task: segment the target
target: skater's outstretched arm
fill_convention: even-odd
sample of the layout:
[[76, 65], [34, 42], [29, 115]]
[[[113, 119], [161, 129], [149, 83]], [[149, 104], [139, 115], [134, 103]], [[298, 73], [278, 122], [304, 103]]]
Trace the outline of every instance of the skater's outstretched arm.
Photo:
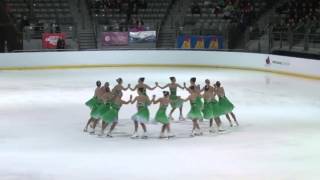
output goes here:
[[136, 96], [132, 102], [131, 100], [131, 104], [133, 104], [137, 101], [137, 97]]
[[132, 95], [130, 95], [130, 99], [127, 101], [125, 101], [121, 100], [121, 103], [124, 104], [128, 104], [132, 102]]
[[154, 95], [153, 94], [152, 103], [155, 104], [156, 104], [160, 102], [160, 99], [155, 100], [156, 96]]
[[134, 88], [128, 87], [131, 91], [135, 91], [138, 87], [138, 86], [137, 84]]
[[129, 88], [130, 90], [131, 84], [128, 84], [128, 85], [125, 89], [122, 85], [121, 88], [122, 90], [127, 91]]
[[169, 87], [170, 84], [166, 84], [166, 85], [162, 87], [158, 84], [157, 84], [160, 89], [164, 89], [168, 87]]
[[180, 85], [181, 84], [176, 84], [178, 88], [182, 89], [183, 90], [186, 88]]
[[157, 86], [151, 88], [150, 86], [146, 85], [144, 85], [146, 89], [151, 90], [153, 90], [157, 88]]

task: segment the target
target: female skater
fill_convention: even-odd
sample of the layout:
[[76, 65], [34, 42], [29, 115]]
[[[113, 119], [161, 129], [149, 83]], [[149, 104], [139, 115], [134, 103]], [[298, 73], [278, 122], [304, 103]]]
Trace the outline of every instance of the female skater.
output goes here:
[[[168, 116], [166, 115], [166, 111], [168, 106], [171, 101], [169, 97], [169, 92], [167, 91], [163, 91], [163, 93], [164, 97], [160, 98], [156, 100], [155, 101], [156, 96], [154, 94], [152, 101], [153, 105], [154, 104], [160, 103], [160, 105], [155, 117], [155, 120], [163, 124], [159, 138], [166, 138], [175, 137], [171, 134], [170, 129], [170, 122]], [[165, 132], [167, 129], [167, 136], [165, 136]]]
[[[96, 116], [97, 118], [102, 119], [102, 117], [105, 113], [109, 111], [111, 107], [111, 103], [113, 98], [113, 94], [110, 92], [109, 83], [105, 83], [105, 88], [104, 86], [105, 92], [101, 98], [103, 102], [97, 109]], [[95, 134], [95, 129], [97, 124], [97, 120], [93, 125], [92, 130], [90, 133], [91, 134]]]
[[204, 100], [204, 107], [202, 111], [204, 116], [204, 119], [209, 119], [209, 132], [213, 133], [214, 132], [215, 132], [213, 128], [213, 119], [214, 119], [217, 126], [217, 130], [221, 132], [223, 130], [221, 127], [221, 121], [219, 116], [223, 115], [223, 111], [221, 109], [218, 105], [216, 100], [215, 99], [216, 94], [213, 87], [210, 84], [210, 80], [207, 79], [205, 82], [206, 84], [204, 88], [204, 92], [202, 96]]
[[105, 88], [101, 88], [101, 82], [99, 81], [97, 81], [96, 84], [97, 87], [96, 87], [94, 95], [90, 100], [85, 103], [90, 109], [91, 110], [90, 115], [91, 116], [86, 125], [84, 129], [84, 132], [87, 132], [88, 130], [88, 126], [92, 123], [99, 120], [98, 119], [96, 115], [95, 117], [96, 112], [98, 108], [102, 103], [102, 102], [101, 98], [104, 92], [103, 89]]
[[114, 96], [114, 98], [111, 104], [111, 108], [107, 112], [102, 115], [102, 118], [103, 122], [101, 132], [99, 136], [103, 136], [104, 132], [106, 128], [109, 124], [112, 124], [110, 129], [108, 133], [107, 134], [108, 137], [113, 137], [112, 134], [112, 132], [116, 126], [118, 122], [118, 117], [119, 111], [122, 105], [125, 104], [129, 104], [132, 100], [132, 95], [130, 95], [130, 99], [128, 101], [124, 101], [120, 98], [122, 98], [122, 94], [121, 91], [118, 91], [119, 94], [113, 94]]
[[234, 127], [233, 126], [230, 116], [229, 118], [229, 114], [231, 115], [233, 119], [237, 126], [239, 126], [239, 125], [236, 118], [235, 114], [232, 112], [234, 108], [234, 106], [228, 99], [225, 95], [225, 93], [224, 89], [219, 81], [218, 81], [215, 83], [216, 87], [216, 92], [219, 98], [219, 103], [218, 101], [219, 106], [223, 109], [223, 111], [227, 118], [230, 124], [230, 127]]
[[177, 96], [177, 88], [179, 88], [183, 90], [185, 88], [176, 83], [176, 78], [174, 77], [170, 77], [171, 83], [168, 84], [162, 87], [157, 84], [159, 88], [164, 89], [168, 87], [169, 87], [170, 93], [170, 98], [171, 102], [170, 104], [172, 108], [170, 112], [169, 116], [171, 120], [175, 120], [174, 119], [172, 116], [173, 113], [178, 107], [180, 112], [179, 119], [180, 121], [185, 120], [182, 113], [183, 103], [183, 102], [180, 96]]
[[147, 89], [149, 90], [153, 90], [158, 86], [156, 86], [152, 88], [149, 86], [145, 84], [144, 83], [145, 78], [143, 77], [141, 77], [140, 79], [139, 77], [138, 84], [133, 88], [130, 87], [131, 90], [134, 91], [140, 88], [144, 89], [143, 90], [143, 94], [146, 95], [147, 95], [146, 91]]
[[[201, 92], [200, 85], [196, 85], [196, 78], [194, 77], [193, 76], [190, 80], [190, 84], [189, 88], [186, 87], [186, 83], [184, 83], [184, 88], [188, 90], [189, 93], [193, 92], [196, 93], [197, 97], [196, 98], [196, 102], [195, 100], [197, 107], [198, 105], [201, 110], [203, 107], [203, 103], [201, 99]], [[192, 87], [194, 87], [194, 90], [189, 89]]]
[[197, 103], [196, 101], [197, 101], [198, 94], [196, 91], [195, 86], [191, 86], [189, 89], [190, 89], [190, 94], [188, 98], [183, 100], [184, 101], [190, 101], [191, 107], [190, 111], [189, 112], [187, 117], [193, 121], [193, 127], [191, 135], [192, 137], [195, 136], [202, 135], [198, 121], [203, 118], [202, 114], [201, 109]]
[[119, 78], [116, 80], [118, 84], [115, 86], [114, 87], [112, 90], [112, 92], [114, 95], [118, 95], [122, 96], [122, 92], [123, 90], [125, 91], [129, 89], [130, 88], [130, 84], [128, 84], [128, 85], [125, 89], [122, 84], [123, 84], [123, 82], [122, 78]]
[[131, 138], [138, 138], [138, 130], [139, 122], [144, 132], [141, 138], [145, 139], [149, 136], [147, 136], [147, 131], [145, 123], [147, 123], [149, 120], [149, 113], [148, 106], [152, 103], [147, 95], [145, 95], [145, 89], [141, 87], [142, 88], [138, 88], [138, 95], [132, 102], [131, 100], [131, 104], [135, 104], [133, 103], [137, 102], [137, 108], [138, 112], [132, 116], [132, 120], [134, 121], [134, 132]]

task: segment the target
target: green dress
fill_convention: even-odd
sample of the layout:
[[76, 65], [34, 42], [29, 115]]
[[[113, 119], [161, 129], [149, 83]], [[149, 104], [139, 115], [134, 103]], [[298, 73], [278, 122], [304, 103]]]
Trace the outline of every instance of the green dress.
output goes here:
[[117, 122], [118, 120], [118, 113], [121, 107], [122, 106], [115, 103], [113, 101], [110, 106], [109, 110], [102, 115], [102, 120], [106, 123], [110, 123]]
[[95, 114], [95, 118], [100, 119], [102, 119], [102, 117], [106, 112], [110, 110], [111, 106], [111, 100], [110, 100], [106, 101], [107, 102], [101, 104], [97, 109]]
[[197, 103], [197, 100], [193, 100], [195, 101], [190, 101], [191, 107], [191, 108], [187, 116], [190, 119], [203, 119], [203, 118], [202, 114], [201, 109]]
[[222, 115], [224, 115], [224, 109], [219, 105], [218, 100], [217, 102], [214, 98], [211, 102], [211, 105], [214, 118], [216, 118]]
[[103, 101], [97, 98], [96, 99], [94, 103], [93, 105], [92, 103], [92, 108], [90, 114], [91, 117], [97, 119], [99, 119], [98, 113], [99, 115], [99, 110], [100, 106], [104, 105], [103, 104]]
[[200, 108], [201, 111], [203, 107], [203, 103], [201, 97], [202, 96], [198, 96], [195, 100], [196, 105]]
[[167, 124], [169, 123], [169, 119], [167, 115], [166, 116], [166, 111], [168, 106], [167, 105], [163, 105], [161, 106], [160, 106], [155, 116], [155, 121], [158, 122], [162, 123], [163, 124]]
[[96, 104], [97, 102], [97, 97], [92, 97], [91, 99], [86, 102], [85, 101], [85, 105], [89, 107], [91, 111], [92, 109]]
[[170, 100], [171, 100], [170, 104], [172, 108], [178, 108], [182, 107], [183, 103], [182, 99], [181, 98], [177, 96], [177, 88], [170, 88]]
[[150, 115], [149, 114], [148, 104], [146, 103], [138, 103], [138, 111], [137, 113], [133, 115], [131, 119], [134, 121], [136, 121], [142, 123], [147, 123], [149, 120]]
[[212, 100], [204, 100], [204, 106], [202, 110], [203, 114], [203, 118], [205, 119], [209, 119], [209, 120], [213, 118], [214, 117], [213, 112], [212, 104]]
[[220, 107], [223, 109], [224, 114], [226, 114], [232, 112], [234, 108], [234, 105], [230, 102], [226, 96], [222, 96], [224, 97], [219, 97], [219, 102], [218, 102]]

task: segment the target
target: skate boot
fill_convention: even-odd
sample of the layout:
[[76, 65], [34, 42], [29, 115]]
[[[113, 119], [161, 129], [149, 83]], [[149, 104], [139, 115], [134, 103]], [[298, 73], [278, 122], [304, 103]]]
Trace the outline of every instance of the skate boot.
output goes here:
[[197, 136], [196, 135], [196, 132], [193, 130], [190, 136], [193, 137]]
[[144, 132], [141, 137], [143, 139], [147, 139], [148, 137], [147, 132]]
[[107, 133], [107, 137], [108, 137], [112, 138], [113, 136], [111, 132], [109, 132]]
[[202, 136], [203, 134], [200, 129], [196, 130], [195, 136], [196, 135], [197, 136]]
[[167, 135], [166, 137], [164, 133], [160, 133], [160, 134], [159, 138], [162, 139], [167, 138]]
[[168, 134], [168, 138], [172, 138], [176, 136], [172, 133], [170, 131]]
[[131, 137], [133, 139], [135, 139], [139, 137], [138, 133], [136, 132], [135, 131]]
[[95, 129], [93, 129], [88, 133], [91, 135], [95, 135]]
[[185, 121], [185, 118], [183, 116], [179, 116], [179, 121]]

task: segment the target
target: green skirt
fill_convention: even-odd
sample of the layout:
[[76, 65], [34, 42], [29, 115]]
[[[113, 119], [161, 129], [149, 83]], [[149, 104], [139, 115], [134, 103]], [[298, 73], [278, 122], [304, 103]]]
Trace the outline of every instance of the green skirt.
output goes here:
[[226, 114], [232, 112], [234, 108], [234, 105], [229, 101], [227, 97], [219, 97], [219, 102], [218, 102], [220, 107], [223, 109], [224, 114]]
[[214, 117], [213, 113], [212, 102], [209, 102], [205, 101], [204, 103], [204, 107], [202, 111], [203, 113], [203, 118], [206, 119], [212, 119]]
[[170, 104], [172, 108], [178, 108], [182, 107], [183, 103], [182, 99], [180, 97], [173, 95], [171, 97], [170, 95], [170, 100], [171, 100]]
[[118, 111], [116, 109], [110, 108], [109, 110], [102, 115], [102, 120], [106, 123], [110, 123], [117, 122], [118, 120]]
[[107, 112], [110, 110], [110, 105], [109, 103], [103, 104], [102, 102], [102, 106], [101, 104], [97, 109], [95, 113], [95, 118], [100, 119], [102, 119], [102, 116]]
[[86, 102], [85, 101], [85, 105], [89, 107], [91, 111], [92, 109], [96, 104], [97, 102], [97, 97], [92, 97], [91, 99]]
[[197, 104], [195, 104], [197, 103], [193, 104], [192, 103], [191, 108], [188, 114], [187, 115], [188, 118], [192, 120], [195, 119], [199, 120], [202, 119], [203, 119], [202, 113], [201, 110]]
[[203, 104], [202, 100], [200, 96], [198, 96], [195, 101], [196, 105], [200, 108], [201, 111], [203, 107]]
[[224, 109], [219, 105], [218, 101], [215, 100], [211, 102], [212, 111], [213, 113], [213, 117], [216, 118], [220, 116], [225, 114], [224, 111]]
[[104, 105], [102, 101], [98, 99], [96, 99], [96, 101], [91, 110], [90, 115], [92, 118], [99, 119], [99, 115], [98, 117], [99, 113], [99, 108], [103, 105]]
[[167, 124], [169, 123], [169, 119], [167, 115], [166, 114], [166, 109], [168, 108], [164, 107], [160, 107], [155, 116], [155, 121], [158, 122], [162, 123], [163, 124]]
[[149, 111], [147, 106], [142, 106], [144, 107], [138, 107], [138, 111], [137, 113], [133, 115], [131, 119], [134, 121], [141, 123], [147, 123], [149, 120], [150, 114], [149, 116]]

